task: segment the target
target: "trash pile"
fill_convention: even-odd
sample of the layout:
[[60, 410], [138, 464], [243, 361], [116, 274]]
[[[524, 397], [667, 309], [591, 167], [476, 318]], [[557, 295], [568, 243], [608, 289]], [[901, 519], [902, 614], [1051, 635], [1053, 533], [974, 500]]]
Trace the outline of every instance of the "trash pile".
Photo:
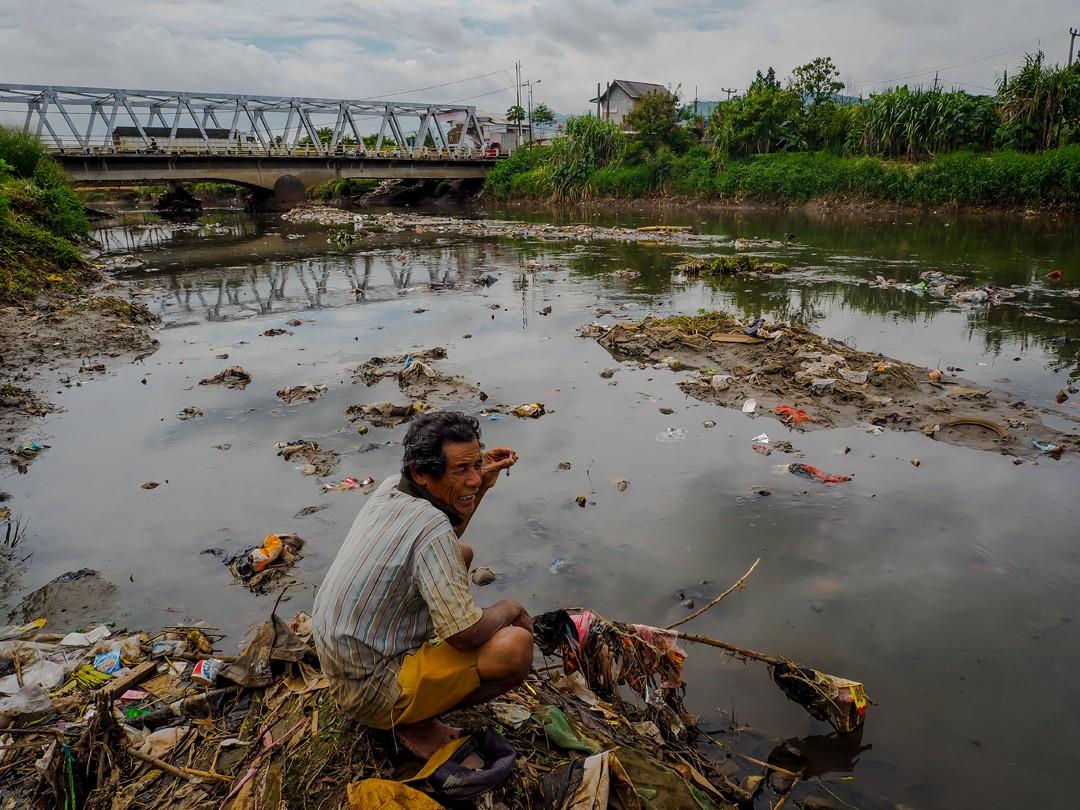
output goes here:
[[446, 402], [458, 402], [468, 399], [486, 400], [487, 396], [474, 385], [459, 377], [446, 374], [438, 369], [434, 361], [447, 359], [447, 350], [443, 347], [435, 347], [387, 357], [373, 357], [353, 371], [354, 382], [360, 382], [370, 387], [385, 379], [394, 379], [402, 392], [414, 400], [428, 402], [435, 400]]
[[[166, 810], [277, 808], [369, 808], [394, 797], [404, 807], [527, 807], [712, 808], [776, 803], [797, 788], [804, 798], [814, 793], [815, 781], [788, 758], [783, 765], [740, 753], [736, 745], [753, 734], [745, 728], [709, 733], [683, 708], [685, 643], [707, 644], [744, 661], [761, 661], [783, 693], [858, 745], [868, 700], [861, 684], [697, 634], [610, 621], [592, 612], [554, 611], [536, 618], [536, 641], [544, 655], [558, 657], [558, 664], [534, 669], [525, 684], [487, 704], [449, 714], [446, 719], [469, 734], [438, 761], [418, 762], [386, 734], [358, 726], [336, 708], [312, 646], [310, 617], [301, 611], [288, 622], [275, 613], [271, 617], [247, 630], [236, 657], [218, 652], [224, 638], [208, 626], [171, 626], [153, 635], [100, 626], [64, 635], [50, 632], [45, 618], [0, 631], [0, 807], [55, 807], [67, 810]], [[456, 781], [435, 777], [447, 768], [463, 776]], [[774, 741], [777, 751], [791, 750], [794, 741]]]
[[1039, 417], [1054, 412], [991, 389], [979, 388], [957, 376], [923, 368], [876, 353], [861, 352], [845, 341], [823, 337], [802, 326], [759, 318], [753, 321], [717, 311], [691, 316], [650, 317], [636, 323], [588, 324], [581, 329], [582, 336], [594, 339], [619, 361], [634, 360], [642, 366], [689, 373], [677, 386], [697, 399], [743, 410], [754, 418], [760, 409], [771, 411], [794, 430], [863, 425], [924, 433], [938, 440], [1005, 453], [1022, 462], [1038, 458], [1041, 452], [1029, 439], [1067, 449], [1080, 449], [1080, 439], [1045, 425]]
[[680, 226], [648, 226], [641, 228], [607, 227], [584, 224], [568, 224], [530, 223], [508, 220], [467, 219], [416, 214], [387, 213], [376, 216], [355, 214], [331, 207], [303, 205], [282, 215], [287, 222], [332, 225], [352, 225], [355, 232], [384, 233], [391, 234], [409, 231], [418, 234], [453, 234], [475, 237], [492, 237], [528, 240], [589, 243], [595, 241], [668, 245], [699, 246], [732, 243], [731, 237], [693, 233], [691, 228]]
[[271, 584], [282, 585], [280, 581], [302, 556], [303, 539], [293, 533], [278, 534], [268, 534], [261, 545], [251, 548], [225, 560], [232, 574], [253, 593], [265, 593]]
[[912, 283], [901, 282], [891, 278], [887, 279], [881, 275], [876, 276], [870, 286], [882, 289], [895, 289], [944, 300], [949, 299], [958, 304], [995, 304], [1016, 298], [1019, 292], [1017, 289], [988, 286], [974, 286], [970, 279], [937, 271], [925, 271], [919, 274], [919, 281]]

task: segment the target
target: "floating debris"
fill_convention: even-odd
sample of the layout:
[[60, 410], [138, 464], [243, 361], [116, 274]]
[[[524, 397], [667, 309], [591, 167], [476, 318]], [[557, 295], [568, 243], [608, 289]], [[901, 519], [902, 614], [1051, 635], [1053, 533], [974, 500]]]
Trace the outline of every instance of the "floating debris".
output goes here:
[[213, 377], [201, 380], [199, 385], [224, 385], [230, 388], [242, 390], [252, 381], [252, 376], [244, 369], [240, 366], [232, 366], [221, 372]]

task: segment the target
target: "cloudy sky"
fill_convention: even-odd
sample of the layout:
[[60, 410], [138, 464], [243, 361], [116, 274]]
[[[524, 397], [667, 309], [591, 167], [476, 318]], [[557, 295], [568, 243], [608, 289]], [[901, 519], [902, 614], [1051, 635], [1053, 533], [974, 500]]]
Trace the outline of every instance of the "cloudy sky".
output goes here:
[[1080, 9], [1074, 0], [1046, 0], [1028, 5], [998, 0], [758, 0], [688, 0], [650, 3], [633, 0], [553, 0], [531, 3], [469, 0], [393, 0], [184, 0], [1, 0], [0, 5], [0, 82], [362, 98], [392, 97], [412, 101], [466, 101], [483, 109], [502, 111], [513, 102], [513, 64], [520, 59], [525, 79], [541, 80], [533, 97], [564, 113], [585, 111], [598, 81], [620, 78], [682, 86], [683, 97], [722, 98], [721, 88], [745, 88], [757, 68], [775, 66], [780, 76], [816, 56], [831, 55], [855, 96], [886, 85], [893, 80], [930, 84], [937, 69], [942, 82], [979, 92], [992, 88], [998, 72], [1041, 44], [1054, 62], [1067, 59], [1069, 25], [1080, 26]]

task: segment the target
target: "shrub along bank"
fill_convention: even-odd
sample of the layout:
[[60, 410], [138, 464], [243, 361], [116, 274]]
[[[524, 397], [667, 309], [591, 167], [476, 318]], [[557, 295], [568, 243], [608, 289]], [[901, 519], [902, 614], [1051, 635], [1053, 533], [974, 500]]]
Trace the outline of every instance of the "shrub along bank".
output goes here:
[[89, 224], [82, 205], [59, 166], [51, 158], [37, 139], [19, 132], [0, 128], [0, 303], [15, 303], [32, 298], [49, 289], [65, 292], [74, 292], [96, 275], [85, 263], [74, 241], [89, 232]]
[[491, 172], [485, 185], [486, 192], [499, 199], [567, 197], [576, 199], [692, 196], [719, 201], [801, 203], [828, 197], [908, 205], [1006, 206], [1080, 208], [1080, 146], [1073, 145], [1035, 154], [1007, 151], [988, 153], [957, 152], [916, 163], [872, 157], [840, 157], [827, 153], [777, 153], [727, 160], [693, 151], [658, 164], [616, 162], [579, 173], [572, 184], [560, 188], [556, 181], [558, 167], [551, 166], [540, 149], [522, 150]]

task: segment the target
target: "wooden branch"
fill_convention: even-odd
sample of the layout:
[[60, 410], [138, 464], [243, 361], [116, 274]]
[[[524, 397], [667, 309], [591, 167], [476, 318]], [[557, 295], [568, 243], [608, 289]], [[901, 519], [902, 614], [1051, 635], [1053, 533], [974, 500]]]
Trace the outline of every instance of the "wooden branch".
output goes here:
[[698, 643], [724, 650], [738, 657], [762, 662], [767, 664], [774, 665], [785, 663], [786, 659], [782, 657], [767, 654], [745, 648], [741, 648], [735, 645], [712, 638], [703, 634], [689, 633], [677, 631], [677, 637], [682, 640]]
[[743, 587], [746, 581], [756, 568], [760, 562], [760, 558], [758, 558], [744, 575], [737, 580], [734, 584], [721, 594], [706, 605], [693, 613], [674, 623], [664, 628], [670, 630], [682, 625], [699, 616], [717, 604], [734, 591]]
[[160, 770], [190, 783], [195, 783], [197, 779], [194, 775], [187, 773], [181, 769], [155, 757], [143, 753], [133, 747], [129, 747], [128, 752], [135, 758], [147, 763]]

